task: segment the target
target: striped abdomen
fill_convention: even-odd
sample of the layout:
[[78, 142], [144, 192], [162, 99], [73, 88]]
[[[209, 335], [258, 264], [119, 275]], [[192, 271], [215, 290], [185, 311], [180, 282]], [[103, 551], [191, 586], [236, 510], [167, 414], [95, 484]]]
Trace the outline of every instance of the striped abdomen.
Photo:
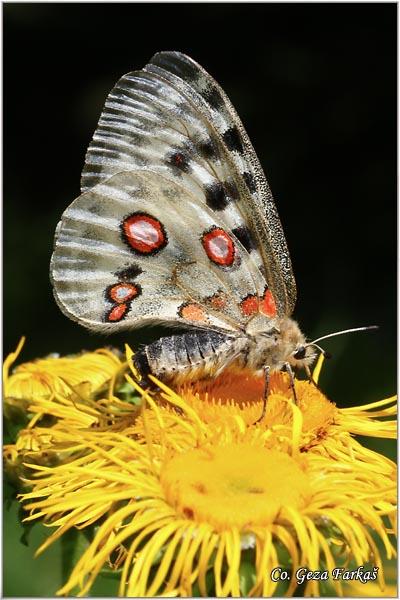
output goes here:
[[164, 337], [146, 346], [135, 354], [133, 361], [135, 366], [144, 377], [151, 374], [164, 381], [171, 381], [188, 380], [211, 376], [227, 361], [232, 353], [235, 339], [234, 337], [213, 331], [200, 331]]

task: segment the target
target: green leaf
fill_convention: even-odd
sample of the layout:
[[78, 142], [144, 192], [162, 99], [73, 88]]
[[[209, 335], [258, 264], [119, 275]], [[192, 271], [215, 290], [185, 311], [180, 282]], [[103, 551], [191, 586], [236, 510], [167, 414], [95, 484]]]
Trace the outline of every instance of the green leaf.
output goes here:
[[142, 399], [138, 393], [135, 389], [129, 382], [125, 381], [116, 391], [118, 396], [123, 400], [127, 402], [130, 402], [136, 405], [141, 405]]
[[3, 498], [4, 504], [6, 509], [9, 510], [13, 502], [17, 503], [16, 497], [17, 491], [17, 489], [11, 480], [5, 479], [3, 483]]
[[255, 584], [256, 580], [256, 574], [254, 562], [246, 561], [241, 561], [239, 570], [240, 584], [240, 591], [243, 596], [247, 596], [249, 592]]
[[27, 512], [23, 509], [22, 505], [19, 505], [18, 510], [18, 516], [21, 525], [23, 529], [23, 532], [20, 538], [20, 542], [25, 546], [29, 546], [29, 540], [31, 532], [33, 528], [37, 523], [35, 521], [23, 522], [23, 519], [27, 516]]
[[14, 443], [20, 430], [24, 428], [29, 421], [29, 416], [26, 411], [20, 406], [16, 404], [10, 404], [4, 401], [4, 420], [3, 443], [8, 444]]
[[97, 577], [90, 591], [90, 597], [103, 597], [114, 598], [118, 597], [119, 573], [121, 572], [116, 572], [114, 577], [111, 577], [111, 573], [107, 574], [102, 571]]
[[[207, 597], [215, 597], [215, 583], [213, 570], [210, 567], [205, 576], [205, 581], [207, 593]], [[192, 597], [201, 597], [201, 595], [198, 583], [195, 581], [192, 587]]]
[[119, 581], [121, 575], [122, 569], [114, 569], [110, 567], [106, 566], [101, 569], [100, 574], [102, 576], [106, 579], [111, 579]]
[[74, 528], [72, 528], [61, 537], [61, 564], [62, 580], [67, 580], [73, 568], [83, 553], [89, 545], [89, 541], [86, 535], [85, 535], [80, 531]]

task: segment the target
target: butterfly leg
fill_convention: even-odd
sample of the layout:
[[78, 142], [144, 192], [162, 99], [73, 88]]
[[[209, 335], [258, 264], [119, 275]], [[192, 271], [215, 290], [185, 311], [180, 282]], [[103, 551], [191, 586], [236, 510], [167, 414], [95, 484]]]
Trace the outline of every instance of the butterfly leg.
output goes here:
[[269, 394], [270, 369], [270, 367], [265, 365], [264, 370], [264, 385], [263, 406], [261, 416], [252, 424], [254, 424], [258, 423], [263, 420], [266, 414], [267, 403]]
[[[140, 385], [144, 391], [149, 393], [155, 395], [162, 393], [163, 391], [154, 381], [150, 380], [149, 375], [152, 374], [150, 366], [148, 362], [147, 356], [145, 352], [145, 348], [144, 348], [136, 353], [133, 358], [133, 363], [135, 368], [141, 376]], [[180, 407], [174, 407], [174, 410], [179, 414], [184, 414]]]
[[290, 380], [290, 386], [292, 391], [295, 404], [298, 405], [298, 399], [296, 394], [294, 374], [291, 366], [287, 361], [283, 366], [282, 370], [286, 371], [288, 373]]
[[147, 375], [142, 375], [140, 382], [139, 382], [141, 387], [146, 391], [154, 393], [158, 393], [162, 391], [160, 387], [152, 381], [150, 379]]
[[155, 393], [159, 393], [161, 390], [154, 382], [150, 380], [149, 375], [152, 374], [144, 349], [139, 351], [132, 357], [133, 364], [136, 370], [140, 375], [141, 378], [139, 383], [144, 390]]

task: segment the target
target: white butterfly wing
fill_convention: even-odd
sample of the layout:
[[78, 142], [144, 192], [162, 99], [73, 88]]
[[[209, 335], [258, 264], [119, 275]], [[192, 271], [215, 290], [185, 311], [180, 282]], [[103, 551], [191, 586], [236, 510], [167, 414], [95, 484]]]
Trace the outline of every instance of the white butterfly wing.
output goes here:
[[117, 173], [85, 192], [73, 202], [65, 212], [57, 229], [51, 270], [56, 299], [62, 310], [71, 318], [92, 329], [109, 332], [157, 322], [173, 322], [233, 331], [246, 323], [246, 300], [243, 306], [243, 289], [251, 296], [261, 296], [265, 285], [264, 279], [240, 241], [228, 232], [219, 217], [184, 186], [155, 172], [143, 170]]
[[296, 288], [284, 235], [270, 190], [256, 155], [238, 116], [226, 95], [210, 75], [189, 57], [177, 52], [162, 52], [155, 55], [147, 66], [141, 71], [130, 73], [122, 77], [108, 97], [92, 142], [88, 151], [82, 177], [82, 192], [89, 189], [117, 172], [134, 169], [150, 169], [161, 173], [183, 186], [201, 203], [206, 204], [241, 242], [264, 276], [273, 294], [279, 314], [291, 314], [296, 298]]

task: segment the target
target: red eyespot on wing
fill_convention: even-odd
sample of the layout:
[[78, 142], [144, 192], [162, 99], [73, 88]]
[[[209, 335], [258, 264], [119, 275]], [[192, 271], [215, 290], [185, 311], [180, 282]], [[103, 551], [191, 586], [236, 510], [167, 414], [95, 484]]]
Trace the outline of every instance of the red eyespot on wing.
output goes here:
[[161, 222], [154, 217], [145, 213], [135, 213], [126, 218], [122, 224], [122, 230], [124, 239], [133, 250], [138, 253], [144, 255], [150, 255], [155, 253], [165, 247], [168, 241], [165, 230]]
[[275, 301], [271, 292], [268, 288], [264, 293], [263, 297], [260, 302], [260, 312], [270, 317], [276, 316], [277, 311]]
[[119, 304], [124, 303], [130, 301], [134, 298], [139, 295], [141, 291], [139, 286], [137, 285], [125, 283], [119, 283], [112, 286], [108, 289], [108, 295], [111, 300]]
[[230, 236], [221, 228], [216, 227], [203, 234], [202, 239], [202, 244], [207, 255], [210, 260], [215, 263], [222, 266], [230, 266], [233, 264], [235, 255], [235, 246]]
[[260, 303], [258, 297], [254, 295], [250, 294], [244, 298], [241, 302], [240, 305], [242, 312], [245, 316], [250, 316], [258, 312]]
[[116, 306], [108, 313], [107, 317], [107, 321], [112, 322], [117, 322], [124, 318], [126, 314], [128, 309], [128, 305], [124, 303], [121, 303]]

